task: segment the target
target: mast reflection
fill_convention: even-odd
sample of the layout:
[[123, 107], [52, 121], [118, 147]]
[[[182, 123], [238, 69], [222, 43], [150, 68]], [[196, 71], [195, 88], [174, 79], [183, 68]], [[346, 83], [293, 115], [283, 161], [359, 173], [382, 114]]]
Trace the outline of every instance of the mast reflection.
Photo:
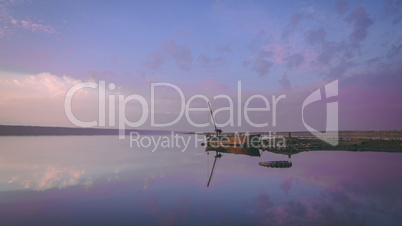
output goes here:
[[209, 187], [216, 165], [218, 158], [219, 160], [222, 156], [221, 152], [222, 153], [234, 154], [241, 155], [246, 155], [256, 157], [261, 157], [260, 150], [256, 148], [247, 148], [239, 146], [230, 146], [226, 147], [222, 146], [214, 147], [209, 145], [206, 147], [206, 151], [209, 155], [209, 152], [215, 152], [214, 161], [212, 168], [211, 173], [208, 180], [207, 187]]

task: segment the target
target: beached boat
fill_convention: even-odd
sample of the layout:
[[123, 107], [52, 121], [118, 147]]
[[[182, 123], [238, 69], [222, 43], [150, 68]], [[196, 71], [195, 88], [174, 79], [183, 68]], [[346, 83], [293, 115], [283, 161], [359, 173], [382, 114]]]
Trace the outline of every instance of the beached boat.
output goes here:
[[239, 134], [235, 133], [237, 134], [226, 134], [215, 136], [217, 135], [207, 135], [206, 137], [208, 146], [218, 147], [222, 146], [224, 147], [237, 146], [249, 148], [258, 148], [260, 143], [259, 144], [261, 135], [259, 134]]
[[211, 114], [212, 119], [214, 124], [215, 132], [214, 134], [206, 134], [207, 146], [218, 147], [222, 147], [237, 146], [251, 148], [258, 148], [260, 145], [260, 139], [261, 135], [260, 134], [238, 133], [232, 133], [222, 134], [222, 129], [218, 128], [215, 121], [213, 114], [213, 111], [210, 102], [208, 102]]

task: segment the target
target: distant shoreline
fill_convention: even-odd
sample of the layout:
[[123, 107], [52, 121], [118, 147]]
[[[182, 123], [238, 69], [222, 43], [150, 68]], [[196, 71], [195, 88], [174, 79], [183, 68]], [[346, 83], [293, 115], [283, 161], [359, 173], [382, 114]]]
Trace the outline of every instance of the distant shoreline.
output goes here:
[[[32, 126], [14, 125], [0, 125], [0, 136], [56, 136], [79, 135], [95, 136], [98, 135], [119, 135], [119, 129], [92, 128], [85, 128], [63, 127]], [[369, 138], [396, 139], [400, 140], [402, 137], [402, 130], [388, 130], [386, 131], [372, 130], [370, 131], [339, 131], [338, 134], [340, 138]], [[128, 135], [132, 132], [137, 132], [140, 134], [157, 135], [170, 134], [172, 130], [148, 130], [126, 129], [124, 133]], [[272, 132], [277, 136], [281, 135], [287, 138], [290, 134], [293, 137], [315, 137], [310, 132], [304, 131], [296, 131], [292, 132]], [[174, 133], [193, 134], [196, 132], [173, 131]], [[198, 133], [210, 134], [214, 132], [200, 132]], [[252, 133], [265, 134], [261, 132], [249, 132]]]
[[[119, 130], [117, 129], [87, 128], [58, 127], [31, 126], [20, 126], [4, 125], [0, 125], [0, 136], [75, 136], [88, 136], [111, 135], [119, 135]], [[128, 135], [132, 132], [138, 132], [139, 134], [156, 135], [170, 134], [172, 132], [169, 130], [142, 130], [126, 129], [124, 134]], [[176, 131], [179, 133], [186, 133], [184, 132]]]

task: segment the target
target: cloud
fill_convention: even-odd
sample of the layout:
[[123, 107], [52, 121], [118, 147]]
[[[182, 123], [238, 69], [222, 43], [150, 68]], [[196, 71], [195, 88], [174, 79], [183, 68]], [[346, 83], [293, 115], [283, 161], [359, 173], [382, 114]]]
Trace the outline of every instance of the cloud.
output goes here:
[[364, 8], [360, 7], [354, 10], [346, 19], [348, 22], [353, 24], [353, 30], [349, 37], [350, 41], [353, 43], [357, 44], [360, 42], [365, 40], [367, 36], [367, 32], [368, 28], [374, 24], [374, 22], [367, 14]]
[[380, 58], [375, 58], [369, 61], [373, 69], [368, 70], [350, 77], [345, 78], [342, 82], [346, 85], [352, 85], [358, 83], [370, 89], [374, 88], [378, 89], [382, 89], [388, 91], [395, 91], [400, 94], [402, 90], [401, 83], [402, 85], [402, 76], [400, 76], [402, 73], [402, 67], [398, 61], [390, 63], [382, 61]]
[[7, 1], [0, 1], [0, 38], [1, 38], [5, 36], [9, 33], [10, 29], [9, 28], [10, 25], [13, 25], [13, 22], [15, 22], [11, 16], [10, 7], [10, 5], [11, 3]]
[[398, 17], [392, 21], [393, 25], [395, 25], [399, 23], [402, 19], [402, 16], [400, 16]]
[[[360, 49], [360, 43], [366, 39], [368, 29], [374, 22], [367, 14], [364, 8], [360, 7], [354, 10], [346, 19], [346, 21], [353, 25], [353, 29], [349, 36], [349, 41], [345, 40], [337, 41], [326, 41], [327, 33], [323, 27], [316, 29], [309, 30], [306, 34], [305, 41], [310, 45], [314, 45], [321, 44], [321, 50], [315, 61], [322, 66], [327, 67], [330, 62], [335, 59], [342, 62], [331, 68], [327, 75], [330, 77], [341, 77], [347, 70], [347, 69], [355, 65], [346, 60], [353, 58]], [[295, 57], [289, 58], [287, 66], [290, 68], [297, 66], [298, 61], [302, 60]], [[345, 6], [343, 1], [339, 1], [334, 5], [341, 8]]]
[[312, 45], [319, 44], [324, 42], [326, 37], [326, 32], [324, 28], [320, 28], [316, 30], [310, 30], [308, 31], [305, 39], [308, 44]]
[[396, 15], [396, 16], [400, 17], [402, 8], [402, 1], [398, 0], [385, 0], [383, 1], [384, 5], [384, 14], [385, 18], [388, 18]]
[[296, 13], [294, 14], [293, 14], [290, 20], [288, 25], [291, 27], [295, 27], [296, 26], [303, 20], [304, 16], [304, 14], [300, 13]]
[[[70, 88], [81, 81], [68, 76], [57, 76], [46, 72], [35, 75], [21, 75], [8, 80], [9, 74], [0, 72], [0, 90], [2, 90], [2, 94], [0, 97], [0, 113], [1, 123], [6, 124], [47, 125], [59, 125], [72, 126], [68, 120], [65, 113], [64, 104], [65, 96]], [[89, 119], [94, 115], [98, 114], [96, 108], [97, 102], [97, 91], [88, 88], [79, 90], [74, 94], [73, 101], [73, 110], [77, 117], [84, 121]]]
[[204, 67], [217, 67], [225, 64], [225, 60], [221, 57], [211, 58], [206, 56], [202, 54], [201, 53], [198, 57], [197, 61]]
[[189, 71], [191, 68], [193, 61], [192, 55], [190, 50], [188, 47], [181, 45], [175, 44], [177, 43], [172, 40], [167, 40], [163, 45], [164, 50], [175, 60], [180, 69], [184, 71]]
[[248, 44], [247, 48], [248, 47], [250, 51], [254, 52], [258, 51], [258, 50], [262, 44], [264, 44], [267, 40], [267, 36], [265, 32], [266, 31], [261, 30], [254, 38], [252, 42]]
[[397, 45], [393, 44], [389, 50], [388, 49], [387, 56], [388, 58], [392, 58], [399, 54], [401, 49], [402, 49], [402, 44]]
[[281, 87], [281, 92], [284, 92], [291, 91], [291, 86], [290, 82], [287, 77], [287, 73], [284, 73], [281, 79], [280, 81], [279, 79], [279, 83]]
[[338, 0], [334, 5], [334, 10], [339, 14], [341, 14], [346, 11], [346, 10], [348, 6], [348, 2], [344, 0]]
[[51, 34], [54, 33], [56, 33], [56, 31], [52, 26], [36, 23], [31, 22], [29, 21], [21, 20], [20, 22], [23, 28], [26, 29], [27, 29], [33, 32], [39, 31]]
[[40, 23], [31, 21], [27, 19], [22, 19], [14, 18], [14, 8], [21, 2], [15, 1], [0, 1], [0, 38], [5, 37], [3, 36], [14, 34], [15, 32], [15, 28], [22, 28], [28, 30], [32, 32], [43, 32], [51, 34], [56, 33], [56, 29], [54, 27]]
[[284, 40], [287, 40], [288, 36], [292, 33], [305, 17], [306, 16], [302, 13], [294, 13], [291, 18], [289, 22], [282, 33], [281, 37], [283, 41]]
[[380, 57], [374, 57], [376, 58], [372, 58], [366, 61], [365, 62], [366, 65], [370, 67], [371, 66], [379, 62], [381, 59]]
[[148, 67], [154, 70], [158, 70], [164, 62], [164, 58], [161, 53], [157, 52], [154, 52], [150, 54], [148, 58], [150, 59], [146, 61], [142, 64], [146, 67]]
[[259, 76], [263, 77], [268, 75], [270, 69], [274, 64], [266, 58], [272, 56], [272, 52], [270, 51], [260, 50], [259, 52], [252, 68], [255, 72], [257, 72]]
[[348, 61], [347, 61], [343, 59], [335, 66], [330, 68], [328, 73], [326, 75], [330, 78], [339, 78], [343, 76], [349, 68], [355, 66], [355, 63]]
[[347, 47], [347, 46], [346, 42], [342, 41], [342, 42], [331, 41], [327, 41], [322, 44], [322, 50], [320, 54], [317, 59], [320, 64], [327, 65], [337, 54], [338, 53], [344, 51]]
[[[13, 97], [32, 97], [33, 94], [41, 96], [52, 97], [58, 96], [62, 95], [66, 93], [70, 87], [82, 81], [72, 78], [68, 76], [64, 76], [60, 77], [51, 74], [47, 72], [44, 72], [37, 75], [32, 75], [12, 80], [13, 81], [5, 80], [0, 80], [0, 85], [3, 91], [10, 91], [10, 93], [3, 92], [2, 98]], [[18, 86], [13, 86], [13, 84], [16, 85]], [[18, 87], [23, 87], [22, 89]]]
[[300, 65], [304, 63], [304, 56], [300, 53], [294, 53], [285, 58], [286, 64], [287, 67], [291, 69], [299, 67]]
[[[368, 34], [368, 30], [375, 22], [369, 17], [364, 8], [360, 7], [354, 10], [346, 19], [347, 22], [353, 25], [353, 29], [349, 36], [348, 40], [332, 41], [327, 41], [327, 32], [323, 27], [316, 29], [309, 30], [306, 34], [305, 41], [312, 46], [321, 44], [321, 49], [315, 61], [324, 69], [330, 69], [326, 74], [330, 78], [336, 77], [338, 78], [345, 74], [348, 69], [356, 65], [350, 61], [357, 53], [360, 53], [360, 43], [366, 39]], [[297, 58], [288, 58], [288, 69], [297, 66], [293, 63], [298, 63]], [[344, 2], [339, 1], [334, 5], [340, 7], [338, 8], [346, 7]], [[329, 63], [333, 64], [335, 60], [336, 65], [328, 67]]]

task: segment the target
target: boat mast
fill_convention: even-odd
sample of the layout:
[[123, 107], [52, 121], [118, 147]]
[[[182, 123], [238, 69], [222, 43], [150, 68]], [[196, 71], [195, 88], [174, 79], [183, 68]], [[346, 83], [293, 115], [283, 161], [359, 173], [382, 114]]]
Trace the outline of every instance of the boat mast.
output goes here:
[[214, 124], [216, 135], [219, 136], [219, 134], [223, 131], [217, 127], [216, 124], [213, 114], [213, 111], [210, 103], [208, 100], [208, 104], [210, 109], [212, 119]]

